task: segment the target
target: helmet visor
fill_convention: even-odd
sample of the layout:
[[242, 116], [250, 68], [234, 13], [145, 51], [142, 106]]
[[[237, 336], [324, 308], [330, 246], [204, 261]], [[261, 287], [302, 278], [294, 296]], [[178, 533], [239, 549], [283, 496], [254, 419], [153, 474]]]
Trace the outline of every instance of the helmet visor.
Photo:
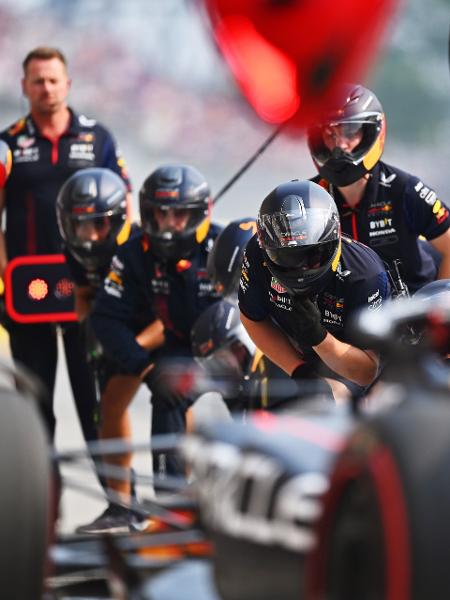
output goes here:
[[313, 271], [331, 263], [337, 246], [337, 241], [330, 241], [312, 246], [304, 246], [288, 248], [266, 249], [266, 252], [270, 260], [282, 271], [284, 270], [297, 272], [306, 271]]
[[330, 209], [320, 208], [309, 208], [307, 209], [274, 213], [261, 215], [258, 220], [259, 243], [269, 254], [269, 250], [277, 250], [283, 248], [291, 249], [339, 239], [339, 228], [338, 217]]
[[345, 154], [352, 162], [357, 163], [362, 160], [378, 138], [382, 127], [382, 117], [378, 112], [370, 115], [361, 115], [353, 117], [350, 119], [331, 121], [312, 128], [309, 132], [309, 143], [315, 160], [320, 164], [324, 164], [331, 158], [340, 158], [341, 154]]
[[203, 368], [211, 379], [214, 380], [218, 388], [225, 397], [232, 397], [237, 395], [246, 371], [250, 356], [248, 348], [238, 340], [234, 340], [231, 344], [218, 348], [207, 356], [203, 357], [196, 356], [195, 359], [199, 365]]
[[181, 236], [195, 232], [197, 228], [208, 215], [208, 207], [204, 205], [200, 205], [166, 206], [147, 203], [142, 210], [141, 219], [147, 232], [161, 237], [168, 240]]
[[81, 248], [94, 250], [96, 247], [100, 247], [114, 243], [122, 228], [126, 219], [125, 213], [121, 212], [113, 214], [103, 214], [83, 215], [73, 214], [64, 220], [64, 238], [69, 248]]
[[120, 207], [118, 212], [109, 211], [102, 214], [93, 212], [73, 210], [71, 214], [67, 214], [59, 221], [60, 231], [68, 249], [77, 261], [89, 270], [95, 270], [102, 267], [108, 263], [113, 255], [118, 236], [124, 226], [126, 219], [125, 211]]
[[72, 221], [73, 239], [76, 244], [82, 244], [86, 242], [104, 241], [110, 235], [112, 227], [111, 218], [105, 215], [106, 216], [98, 216], [90, 218], [85, 218], [73, 217]]

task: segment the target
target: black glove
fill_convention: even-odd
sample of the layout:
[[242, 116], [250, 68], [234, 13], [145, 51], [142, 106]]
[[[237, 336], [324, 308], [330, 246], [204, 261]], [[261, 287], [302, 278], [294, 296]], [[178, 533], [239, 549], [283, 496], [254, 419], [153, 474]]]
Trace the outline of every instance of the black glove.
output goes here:
[[299, 296], [292, 297], [292, 314], [293, 318], [292, 327], [296, 341], [300, 344], [306, 346], [316, 346], [324, 340], [327, 334], [327, 331], [321, 322], [321, 314], [316, 304], [309, 299]]
[[310, 399], [320, 395], [324, 395], [332, 400], [334, 399], [331, 387], [324, 378], [320, 377], [316, 369], [310, 363], [303, 363], [298, 365], [291, 374], [291, 378], [296, 382], [300, 395], [299, 399]]
[[307, 363], [302, 363], [296, 367], [292, 372], [290, 377], [296, 381], [296, 382], [315, 379], [319, 376], [318, 375], [315, 369], [311, 364]]
[[174, 378], [173, 373], [167, 366], [156, 364], [145, 377], [144, 381], [148, 386], [151, 391], [152, 395], [151, 399], [154, 406], [170, 409], [179, 408], [186, 408], [192, 403], [187, 395], [187, 390]]

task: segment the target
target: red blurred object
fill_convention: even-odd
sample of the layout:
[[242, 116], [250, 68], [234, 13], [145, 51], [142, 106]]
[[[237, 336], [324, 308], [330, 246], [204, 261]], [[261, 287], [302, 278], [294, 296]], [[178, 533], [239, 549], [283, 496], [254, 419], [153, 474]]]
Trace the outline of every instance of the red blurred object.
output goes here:
[[59, 298], [66, 298], [72, 296], [74, 292], [74, 285], [73, 281], [66, 277], [64, 277], [57, 282], [55, 286], [55, 295]]
[[74, 305], [74, 286], [63, 254], [53, 254], [51, 255], [35, 255], [15, 257], [7, 265], [4, 276], [5, 288], [5, 305], [8, 316], [14, 321], [20, 323], [37, 323], [77, 321]]
[[0, 189], [4, 186], [10, 172], [12, 163], [12, 155], [8, 145], [2, 140], [0, 140]]
[[262, 119], [270, 123], [279, 124], [289, 121], [292, 128], [303, 128], [320, 119], [321, 115], [339, 102], [339, 88], [342, 83], [358, 81], [362, 78], [380, 44], [383, 32], [399, 0], [373, 0], [369, 3], [358, 0], [204, 0], [213, 28], [214, 36], [242, 91], [253, 108]]

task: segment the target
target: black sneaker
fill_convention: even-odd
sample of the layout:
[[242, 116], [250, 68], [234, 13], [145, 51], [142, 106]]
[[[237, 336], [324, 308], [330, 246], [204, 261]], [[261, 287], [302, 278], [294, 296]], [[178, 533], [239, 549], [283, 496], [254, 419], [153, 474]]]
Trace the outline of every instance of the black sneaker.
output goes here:
[[150, 526], [152, 522], [151, 518], [147, 516], [143, 516], [135, 512], [131, 512], [129, 516], [129, 528], [131, 532], [146, 532]]
[[113, 505], [109, 505], [104, 512], [91, 522], [85, 525], [78, 526], [74, 531], [78, 534], [91, 534], [114, 533], [128, 533], [130, 530], [130, 511], [122, 507]]

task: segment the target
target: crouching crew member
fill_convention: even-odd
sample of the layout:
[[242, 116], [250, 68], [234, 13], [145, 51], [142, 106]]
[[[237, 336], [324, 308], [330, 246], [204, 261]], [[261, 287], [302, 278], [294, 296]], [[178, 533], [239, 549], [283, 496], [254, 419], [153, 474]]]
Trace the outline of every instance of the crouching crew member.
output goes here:
[[[152, 434], [184, 432], [186, 425], [186, 412], [193, 400], [187, 392], [171, 385], [170, 365], [178, 361], [193, 362], [190, 340], [191, 327], [200, 313], [211, 304], [220, 298], [209, 279], [206, 268], [208, 254], [220, 230], [218, 226], [210, 223], [211, 201], [210, 189], [203, 175], [191, 166], [176, 164], [159, 167], [146, 179], [140, 191], [140, 211], [143, 233], [132, 238], [120, 247], [112, 261], [112, 267], [97, 298], [92, 318], [94, 331], [106, 350], [117, 358], [128, 372], [145, 378], [152, 394]], [[165, 343], [153, 357], [136, 340], [130, 324], [135, 314], [144, 308], [153, 310], [164, 326]], [[154, 473], [175, 475], [185, 472], [176, 456], [165, 453], [154, 452]]]
[[243, 262], [239, 294], [239, 304], [242, 322], [256, 346], [284, 371], [300, 382], [310, 379], [323, 378], [331, 386], [335, 399], [342, 397], [346, 391], [357, 391], [371, 383], [378, 371], [379, 360], [375, 352], [357, 347], [351, 343], [348, 329], [349, 317], [357, 309], [377, 310], [389, 295], [389, 282], [382, 263], [376, 254], [366, 246], [341, 235], [339, 216], [334, 200], [323, 188], [312, 182], [295, 180], [278, 186], [262, 201], [257, 220], [257, 233], [248, 243]]
[[[90, 327], [89, 318], [95, 296], [109, 270], [110, 261], [118, 246], [129, 238], [130, 230], [140, 230], [127, 219], [127, 189], [122, 179], [111, 170], [104, 168], [91, 168], [79, 171], [69, 178], [59, 192], [56, 206], [59, 229], [65, 244], [65, 255], [75, 283], [75, 307], [85, 338], [87, 357], [97, 383], [100, 397], [100, 412], [99, 433], [101, 439], [120, 439], [131, 442], [131, 427], [128, 408], [141, 382], [138, 376], [127, 374], [114, 358], [104, 354]], [[110, 503], [105, 511], [91, 523], [78, 527], [77, 533], [128, 532], [130, 524], [136, 526], [139, 520], [136, 514], [117, 504]], [[163, 328], [150, 308], [135, 314], [131, 326], [136, 336], [136, 342], [149, 352], [163, 343]], [[119, 501], [129, 504], [131, 491], [131, 481], [125, 477], [119, 480], [110, 477], [105, 479], [109, 490], [116, 493]], [[133, 455], [129, 452], [119, 455], [105, 456], [104, 463], [130, 470]]]

